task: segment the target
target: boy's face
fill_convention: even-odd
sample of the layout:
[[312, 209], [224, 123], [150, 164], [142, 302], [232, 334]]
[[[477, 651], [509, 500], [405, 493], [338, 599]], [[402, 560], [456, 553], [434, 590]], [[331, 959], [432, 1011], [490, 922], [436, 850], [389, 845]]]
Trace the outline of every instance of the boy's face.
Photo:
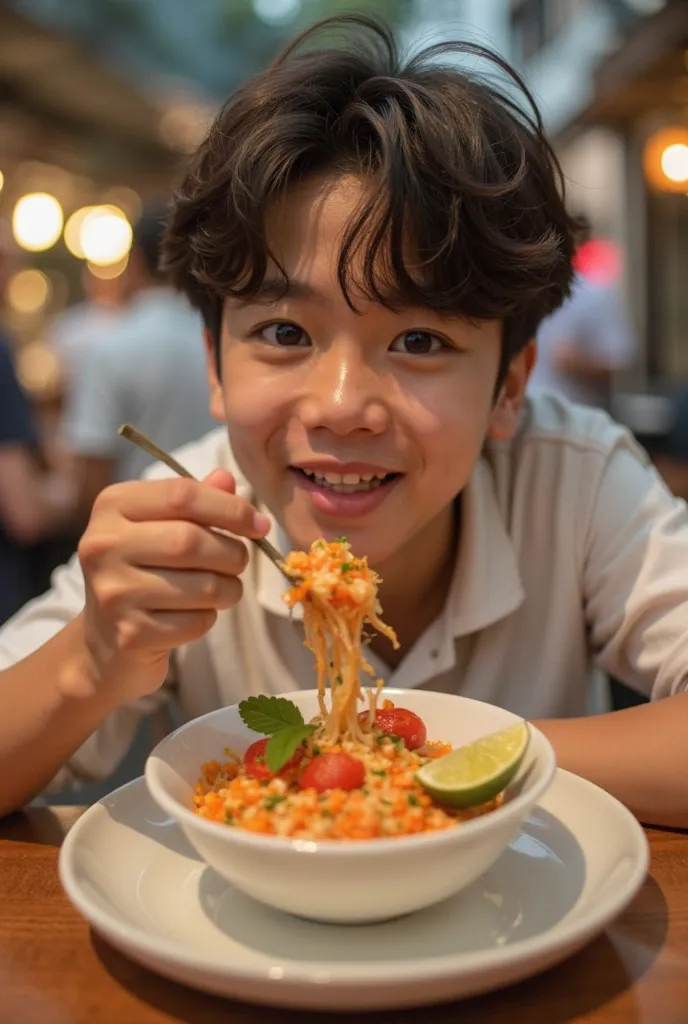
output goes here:
[[218, 382], [210, 359], [213, 415], [227, 421], [233, 451], [241, 469], [297, 547], [305, 548], [316, 538], [346, 535], [356, 550], [378, 567], [410, 544], [444, 531], [455, 498], [469, 479], [486, 437], [505, 438], [514, 432], [532, 357], [530, 350], [515, 359], [496, 405], [493, 394], [499, 365], [501, 325], [493, 320], [476, 325], [444, 318], [423, 308], [392, 312], [377, 304], [355, 300], [359, 312], [351, 311], [340, 289], [336, 270], [341, 237], [364, 186], [356, 178], [313, 181], [293, 190], [268, 219], [269, 243], [286, 271], [291, 286], [282, 299], [267, 281], [264, 294], [247, 302], [226, 301], [222, 333], [222, 382]]

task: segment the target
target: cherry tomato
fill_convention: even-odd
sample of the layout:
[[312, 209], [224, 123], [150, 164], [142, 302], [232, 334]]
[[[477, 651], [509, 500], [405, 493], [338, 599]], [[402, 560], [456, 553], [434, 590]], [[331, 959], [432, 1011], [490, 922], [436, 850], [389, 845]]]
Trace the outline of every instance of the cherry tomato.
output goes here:
[[[387, 735], [397, 736], [404, 741], [407, 749], [412, 750], [420, 748], [426, 742], [427, 732], [424, 723], [417, 715], [408, 709], [400, 708], [393, 708], [389, 709], [377, 709], [373, 726]], [[362, 712], [359, 716], [360, 722], [366, 722], [368, 718], [368, 712]]]
[[[254, 742], [246, 751], [244, 755], [244, 766], [247, 777], [259, 780], [269, 780], [275, 777], [275, 773], [271, 772], [265, 760], [265, 752], [269, 738], [264, 738]], [[299, 748], [288, 762], [276, 774], [280, 777], [287, 775], [298, 766], [303, 757], [303, 750]]]
[[304, 789], [312, 788], [321, 793], [330, 789], [353, 790], [361, 787], [365, 779], [365, 768], [361, 761], [343, 752], [334, 752], [317, 755], [305, 769], [300, 780], [300, 786]]

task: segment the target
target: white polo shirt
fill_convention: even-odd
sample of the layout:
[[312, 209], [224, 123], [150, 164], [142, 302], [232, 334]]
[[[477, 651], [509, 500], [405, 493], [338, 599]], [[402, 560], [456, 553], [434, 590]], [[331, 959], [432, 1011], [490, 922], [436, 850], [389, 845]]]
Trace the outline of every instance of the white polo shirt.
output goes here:
[[[462, 496], [462, 531], [453, 579], [444, 610], [392, 672], [370, 651], [373, 667], [392, 685], [448, 691], [496, 703], [529, 718], [572, 716], [585, 713], [589, 670], [594, 661], [618, 678], [655, 699], [683, 690], [688, 676], [688, 507], [672, 497], [632, 436], [602, 413], [545, 393], [528, 399], [517, 436], [509, 442], [488, 443]], [[244, 596], [238, 608], [222, 612], [209, 635], [178, 650], [168, 689], [175, 687], [183, 716], [188, 719], [256, 693], [276, 694], [316, 684], [312, 656], [305, 647], [298, 612], [291, 616], [281, 597], [284, 584], [280, 572], [256, 549], [244, 576]], [[76, 559], [55, 574], [51, 591], [26, 607], [0, 631], [0, 669], [31, 653], [81, 611], [84, 595], [81, 569]], [[161, 708], [169, 694], [164, 690], [115, 712], [75, 755], [55, 784], [107, 776], [125, 753], [141, 716]], [[253, 497], [235, 464], [223, 429], [177, 452], [178, 459], [200, 478], [216, 467], [229, 468], [238, 478], [238, 493]], [[286, 552], [289, 542], [276, 526], [270, 539]], [[165, 468], [155, 467], [148, 475], [169, 475]]]

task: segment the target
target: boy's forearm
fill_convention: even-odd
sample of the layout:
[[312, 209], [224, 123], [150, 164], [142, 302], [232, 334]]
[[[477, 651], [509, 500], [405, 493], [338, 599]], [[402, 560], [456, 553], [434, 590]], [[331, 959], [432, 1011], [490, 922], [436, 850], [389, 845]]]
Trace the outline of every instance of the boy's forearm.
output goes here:
[[688, 828], [688, 693], [681, 694], [649, 704], [586, 718], [538, 721], [534, 723], [551, 740], [556, 752], [559, 766], [584, 777], [608, 791], [628, 807], [643, 823], [678, 828]]
[[0, 672], [0, 816], [20, 808], [40, 793], [64, 764], [116, 706], [110, 695], [105, 696], [95, 687], [89, 655], [83, 639], [82, 620], [80, 616], [35, 653], [11, 668]]

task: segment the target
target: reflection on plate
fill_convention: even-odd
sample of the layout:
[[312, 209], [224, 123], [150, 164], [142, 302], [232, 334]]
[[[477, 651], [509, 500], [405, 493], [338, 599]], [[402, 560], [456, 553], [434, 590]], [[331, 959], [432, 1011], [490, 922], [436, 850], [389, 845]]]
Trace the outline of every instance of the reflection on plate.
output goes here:
[[[331, 926], [298, 919], [267, 908], [236, 891], [200, 860], [177, 826], [155, 806], [142, 779], [127, 785], [91, 808], [71, 830], [60, 857], [61, 877], [69, 898], [101, 934], [125, 954], [168, 977], [218, 994], [246, 1000], [291, 1007], [349, 1010], [410, 1006], [476, 994], [527, 977], [565, 958], [601, 931], [630, 902], [646, 875], [648, 860], [647, 844], [641, 828], [624, 808], [601, 790], [560, 770], [554, 784], [505, 854], [484, 876], [453, 899], [414, 915], [376, 925]], [[390, 877], [390, 885], [412, 884], [412, 879]]]

